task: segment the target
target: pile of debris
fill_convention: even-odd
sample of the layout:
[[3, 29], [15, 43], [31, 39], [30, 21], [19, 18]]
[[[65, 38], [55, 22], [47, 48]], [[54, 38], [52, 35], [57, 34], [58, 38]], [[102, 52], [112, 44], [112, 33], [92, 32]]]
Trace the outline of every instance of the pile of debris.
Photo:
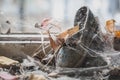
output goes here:
[[[74, 27], [67, 30], [59, 34], [54, 36], [55, 40], [51, 34], [50, 29], [54, 26], [60, 29], [59, 25], [53, 24], [51, 19], [47, 19], [43, 20], [41, 25], [38, 24], [38, 23], [34, 26], [41, 29], [43, 29], [47, 32], [50, 42], [51, 43], [45, 44], [37, 44], [33, 45], [29, 44], [23, 45], [25, 44], [1, 44], [0, 47], [0, 68], [1, 66], [0, 73], [0, 78], [6, 80], [55, 80], [59, 79], [58, 80], [62, 79], [61, 77], [69, 76], [65, 78], [66, 80], [71, 79], [71, 80], [75, 79], [84, 78], [85, 76], [90, 77], [85, 79], [89, 80], [87, 79], [94, 80], [116, 80], [113, 78], [120, 79], [120, 55], [119, 48], [120, 32], [115, 29], [115, 20], [110, 20], [106, 22], [106, 26], [107, 34], [103, 34], [101, 30], [98, 22], [89, 8], [84, 6], [79, 9], [76, 14], [74, 22]], [[44, 45], [45, 47], [42, 46]], [[27, 49], [29, 50], [24, 50]]]

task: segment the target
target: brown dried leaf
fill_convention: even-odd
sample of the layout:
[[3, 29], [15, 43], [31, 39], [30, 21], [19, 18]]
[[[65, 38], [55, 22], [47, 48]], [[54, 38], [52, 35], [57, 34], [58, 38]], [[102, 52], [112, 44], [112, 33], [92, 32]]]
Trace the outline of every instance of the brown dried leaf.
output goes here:
[[58, 46], [63, 44], [66, 38], [66, 37], [71, 36], [77, 32], [79, 31], [79, 26], [75, 26], [75, 27], [69, 29], [63, 32], [56, 36], [57, 37], [56, 41], [53, 40], [49, 32], [50, 31], [48, 31], [50, 42], [50, 44], [54, 51], [55, 50], [59, 47]]
[[70, 36], [79, 31], [79, 26], [75, 26], [75, 27], [69, 29], [59, 34], [57, 37], [62, 38], [64, 38], [65, 39], [68, 34]]
[[0, 66], [6, 66], [18, 64], [19, 62], [6, 57], [2, 56], [0, 56]]
[[113, 33], [115, 30], [115, 20], [111, 19], [111, 20], [106, 21], [106, 29], [111, 33]]
[[116, 37], [120, 38], [120, 31], [116, 31], [114, 32], [115, 36]]

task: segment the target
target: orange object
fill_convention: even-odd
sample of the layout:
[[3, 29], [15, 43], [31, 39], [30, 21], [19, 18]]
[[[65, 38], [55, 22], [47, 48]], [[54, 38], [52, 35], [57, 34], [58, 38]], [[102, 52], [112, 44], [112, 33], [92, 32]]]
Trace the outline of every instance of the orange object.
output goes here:
[[106, 27], [107, 29], [110, 33], [114, 33], [115, 37], [116, 37], [120, 38], [120, 30], [116, 30], [115, 25], [115, 20], [111, 19], [111, 20], [106, 21]]
[[106, 29], [111, 33], [113, 33], [115, 30], [115, 20], [113, 19], [106, 21]]
[[50, 42], [50, 44], [53, 49], [54, 50], [55, 50], [60, 46], [58, 45], [62, 45], [64, 42], [66, 38], [66, 37], [71, 36], [77, 32], [79, 31], [79, 26], [75, 26], [75, 27], [69, 29], [63, 32], [56, 36], [57, 37], [56, 41], [53, 40], [49, 32], [50, 31], [48, 31]]
[[69, 29], [59, 34], [59, 35], [56, 37], [63, 38], [65, 39], [67, 35], [70, 36], [79, 31], [79, 26], [75, 26], [75, 27]]
[[120, 30], [114, 32], [115, 36], [116, 37], [120, 38]]

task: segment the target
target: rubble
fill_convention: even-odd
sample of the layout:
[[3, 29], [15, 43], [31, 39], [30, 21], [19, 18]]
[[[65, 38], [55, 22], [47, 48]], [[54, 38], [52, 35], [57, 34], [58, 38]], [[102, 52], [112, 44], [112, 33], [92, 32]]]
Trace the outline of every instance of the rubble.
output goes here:
[[[8, 79], [4, 76], [9, 76], [8, 78], [11, 80], [65, 80], [79, 80], [81, 77], [81, 80], [85, 77], [89, 77], [89, 79], [85, 78], [88, 80], [111, 80], [111, 76], [119, 76], [120, 59], [120, 52], [113, 49], [112, 50], [108, 49], [106, 50], [107, 45], [108, 47], [109, 41], [108, 44], [105, 38], [108, 35], [103, 35], [100, 29], [99, 23], [96, 20], [93, 14], [89, 8], [84, 6], [77, 11], [74, 22], [74, 27], [67, 30], [57, 35], [55, 35], [56, 39], [56, 40], [53, 39], [50, 32], [48, 34], [50, 41], [50, 44], [45, 44], [43, 47], [43, 43], [37, 44], [31, 44], [33, 43], [27, 44], [0, 44], [0, 74], [0, 79]], [[117, 50], [118, 45], [119, 41], [119, 33], [117, 33], [117, 30], [115, 31], [112, 29], [114, 25], [114, 20], [110, 20], [111, 23], [106, 26], [107, 27], [109, 31], [107, 32], [112, 32], [113, 35], [110, 34], [113, 38], [110, 39], [114, 39], [114, 48]], [[18, 67], [14, 67], [11, 65], [17, 65], [15, 64], [20, 64], [16, 66]], [[1, 72], [9, 72], [4, 75], [2, 75], [4, 73]], [[18, 38], [14, 38], [12, 39], [19, 40]], [[36, 27], [39, 27], [38, 23], [37, 25], [36, 23]], [[35, 41], [39, 40], [37, 39], [34, 38]], [[7, 40], [7, 38], [4, 38], [4, 40]], [[4, 67], [5, 64], [5, 66], [10, 66], [8, 67]], [[21, 40], [26, 40], [22, 38]], [[109, 26], [112, 28], [108, 28]], [[40, 40], [42, 40], [43, 39], [38, 39]], [[118, 42], [116, 40], [117, 38]], [[51, 42], [52, 39], [53, 42]]]

